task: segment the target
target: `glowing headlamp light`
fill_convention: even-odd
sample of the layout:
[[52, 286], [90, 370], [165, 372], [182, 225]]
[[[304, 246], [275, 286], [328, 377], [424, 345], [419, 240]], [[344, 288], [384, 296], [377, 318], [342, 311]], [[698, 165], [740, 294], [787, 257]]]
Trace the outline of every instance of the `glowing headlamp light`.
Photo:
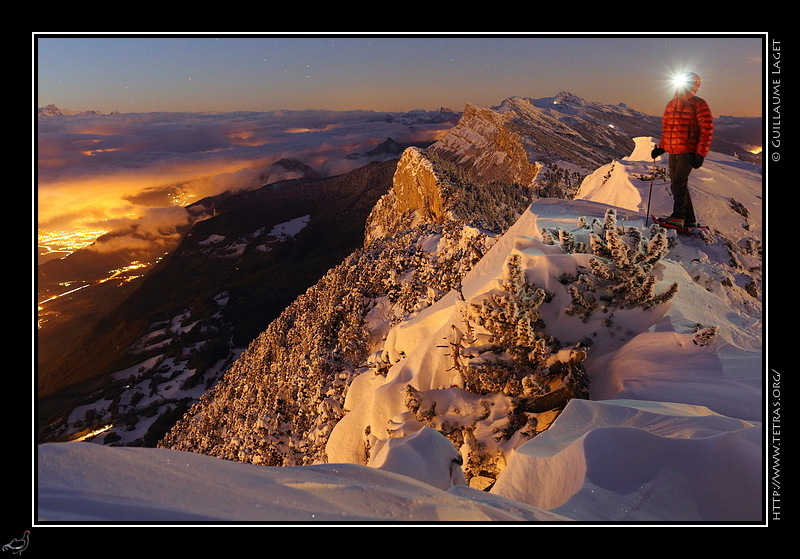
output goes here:
[[677, 89], [685, 89], [689, 84], [690, 80], [688, 74], [678, 74], [673, 77], [673, 86]]

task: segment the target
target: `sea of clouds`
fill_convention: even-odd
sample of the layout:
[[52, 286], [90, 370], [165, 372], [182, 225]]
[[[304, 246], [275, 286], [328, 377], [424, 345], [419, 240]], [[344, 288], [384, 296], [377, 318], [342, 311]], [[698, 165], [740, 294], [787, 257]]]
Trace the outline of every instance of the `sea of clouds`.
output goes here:
[[38, 116], [36, 130], [35, 211], [38, 230], [123, 229], [135, 221], [139, 228], [153, 226], [162, 232], [186, 221], [187, 217], [180, 208], [188, 203], [228, 190], [243, 190], [294, 177], [270, 165], [283, 158], [296, 159], [324, 175], [336, 175], [367, 163], [370, 159], [352, 156], [364, 154], [390, 136], [400, 143], [435, 140], [453, 124], [426, 117], [426, 113], [405, 114], [364, 111], [307, 111], [210, 113], [172, 113], [80, 114], [64, 116]]

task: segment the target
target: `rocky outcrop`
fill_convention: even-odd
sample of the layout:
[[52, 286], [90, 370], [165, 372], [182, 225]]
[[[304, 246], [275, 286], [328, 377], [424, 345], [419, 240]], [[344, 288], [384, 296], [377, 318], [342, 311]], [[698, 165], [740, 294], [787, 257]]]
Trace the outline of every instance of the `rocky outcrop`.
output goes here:
[[403, 153], [395, 173], [393, 183], [393, 189], [397, 202], [396, 209], [401, 213], [410, 212], [416, 212], [424, 222], [441, 223], [447, 218], [446, 201], [446, 179], [437, 172], [431, 160], [426, 157], [424, 151], [417, 148], [409, 148]]
[[467, 105], [457, 126], [440, 140], [428, 149], [432, 157], [461, 169], [468, 180], [479, 185], [494, 182], [531, 185], [541, 166], [526, 152], [524, 127], [515, 122], [515, 112], [501, 112], [488, 108], [471, 105]]

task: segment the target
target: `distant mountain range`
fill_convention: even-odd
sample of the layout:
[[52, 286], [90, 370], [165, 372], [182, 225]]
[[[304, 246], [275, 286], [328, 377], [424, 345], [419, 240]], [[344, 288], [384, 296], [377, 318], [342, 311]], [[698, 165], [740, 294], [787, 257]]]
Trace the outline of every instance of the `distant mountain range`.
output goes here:
[[54, 116], [71, 116], [84, 114], [89, 115], [104, 114], [97, 111], [77, 111], [61, 108], [53, 104], [50, 104], [43, 107], [39, 107], [37, 110], [37, 116], [43, 116], [47, 117]]

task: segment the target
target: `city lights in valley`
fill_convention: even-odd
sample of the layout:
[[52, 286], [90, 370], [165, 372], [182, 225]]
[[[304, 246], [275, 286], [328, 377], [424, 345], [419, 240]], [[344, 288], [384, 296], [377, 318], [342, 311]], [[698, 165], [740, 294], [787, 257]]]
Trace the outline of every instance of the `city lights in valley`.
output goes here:
[[38, 231], [38, 245], [41, 249], [45, 249], [44, 254], [51, 253], [70, 253], [90, 245], [99, 237], [108, 232], [107, 230], [95, 229], [82, 229], [70, 231], [57, 230], [51, 231]]

